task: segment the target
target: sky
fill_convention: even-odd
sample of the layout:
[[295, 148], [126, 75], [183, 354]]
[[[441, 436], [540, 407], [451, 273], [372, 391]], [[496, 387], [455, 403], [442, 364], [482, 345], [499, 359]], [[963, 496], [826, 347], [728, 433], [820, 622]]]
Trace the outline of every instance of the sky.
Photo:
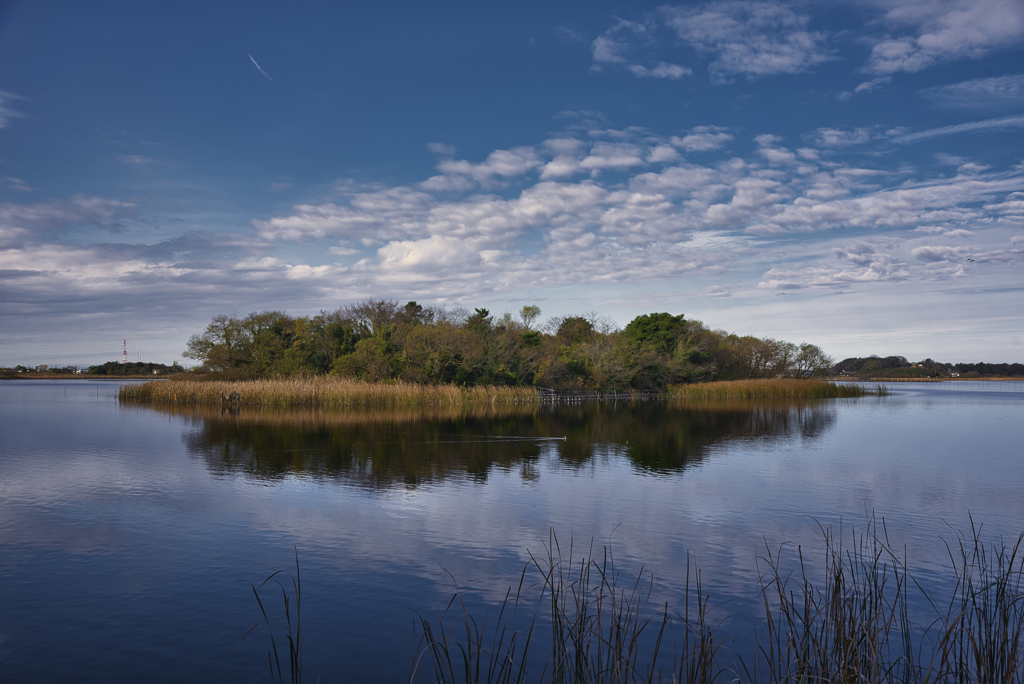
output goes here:
[[536, 304], [544, 317], [598, 313], [624, 325], [639, 314], [668, 311], [729, 332], [818, 344], [837, 359], [874, 354], [957, 362], [1024, 362], [1024, 0], [835, 0], [827, 3], [748, 0], [670, 4], [592, 1], [551, 3], [7, 2], [0, 4], [0, 366], [94, 364], [120, 359], [126, 339], [131, 361], [178, 362], [188, 339], [218, 314], [274, 310], [309, 316], [371, 297], [503, 313]]

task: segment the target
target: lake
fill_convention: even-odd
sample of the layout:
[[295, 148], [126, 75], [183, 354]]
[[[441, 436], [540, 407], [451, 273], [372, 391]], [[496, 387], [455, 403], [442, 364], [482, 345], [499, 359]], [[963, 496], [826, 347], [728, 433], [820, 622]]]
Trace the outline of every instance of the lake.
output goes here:
[[[1017, 382], [897, 383], [891, 396], [809, 402], [704, 405], [661, 402], [611, 402], [483, 411], [273, 411], [119, 406], [116, 381], [13, 381], [0, 382], [0, 671], [8, 682], [267, 682], [267, 631], [260, 627], [235, 649], [260, 616], [250, 585], [279, 570], [294, 572], [296, 548], [301, 566], [304, 674], [307, 681], [407, 682], [417, 643], [416, 617], [436, 615], [457, 589], [475, 615], [495, 610], [532, 556], [544, 556], [553, 532], [562, 547], [610, 549], [623, 576], [635, 577], [642, 567], [654, 579], [652, 602], [681, 606], [688, 558], [702, 569], [703, 586], [740, 652], [751, 645], [760, 555], [798, 546], [812, 559], [822, 546], [819, 525], [862, 530], [873, 513], [920, 581], [941, 588], [949, 567], [945, 544], [980, 523], [986, 540], [1015, 540], [1024, 527], [1024, 384]], [[280, 594], [269, 593], [267, 610], [281, 614]]]

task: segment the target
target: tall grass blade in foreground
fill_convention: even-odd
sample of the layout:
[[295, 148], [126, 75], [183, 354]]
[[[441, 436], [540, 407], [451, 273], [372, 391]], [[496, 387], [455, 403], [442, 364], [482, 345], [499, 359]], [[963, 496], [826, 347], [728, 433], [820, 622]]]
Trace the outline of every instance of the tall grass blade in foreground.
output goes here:
[[[295, 575], [281, 571], [276, 571], [266, 578], [258, 587], [250, 581], [249, 583], [263, 618], [250, 628], [242, 638], [236, 648], [237, 649], [253, 631], [261, 625], [267, 625], [271, 646], [267, 653], [272, 682], [284, 683], [282, 666], [274, 634], [274, 629], [260, 594], [260, 590], [273, 580], [281, 589], [286, 626], [285, 639], [288, 645], [288, 668], [291, 684], [300, 684], [302, 677], [302, 641], [301, 618], [301, 579], [298, 556], [296, 547], [295, 552]], [[291, 578], [296, 618], [294, 633], [291, 618], [291, 598], [282, 584], [274, 578], [282, 574]]]
[[972, 518], [972, 539], [957, 534], [957, 547], [947, 546], [956, 575], [956, 591], [948, 612], [957, 616], [950, 626], [948, 636], [942, 644], [942, 656], [955, 681], [1006, 683], [1024, 681], [1024, 594], [1021, 589], [1024, 572], [1021, 553], [1024, 533], [1010, 549], [1004, 545], [987, 548], [981, 541], [980, 527], [976, 528]]
[[[724, 672], [717, 662], [720, 648], [706, 622], [707, 597], [702, 596], [698, 572], [695, 588], [698, 596], [692, 621], [688, 601], [685, 615], [674, 616], [685, 626], [683, 639], [670, 659], [663, 655], [673, 621], [667, 606], [650, 607], [653, 576], [641, 569], [634, 580], [621, 584], [611, 553], [606, 547], [598, 558], [592, 549], [577, 558], [571, 541], [567, 555], [563, 555], [557, 538], [552, 532], [543, 557], [532, 556], [522, 575], [516, 593], [509, 588], [496, 623], [488, 629], [486, 615], [480, 624], [468, 612], [457, 593], [434, 623], [421, 617], [422, 636], [410, 681], [485, 683], [550, 682], [560, 684], [591, 682], [623, 683], [688, 682], [711, 684]], [[525, 586], [526, 574], [532, 569], [541, 577], [538, 585]], [[532, 604], [526, 624], [518, 624], [519, 609]], [[550, 629], [550, 640], [545, 647], [537, 634]], [[455, 618], [448, 618], [455, 604], [460, 609]], [[530, 648], [543, 650], [531, 655]]]
[[[864, 533], [848, 532], [819, 525], [824, 551], [823, 558], [813, 562], [799, 546], [794, 557], [766, 546], [758, 588], [763, 610], [752, 654], [727, 654], [709, 622], [708, 599], [702, 592], [700, 570], [692, 573], [688, 562], [684, 613], [669, 614], [668, 607], [650, 608], [653, 577], [641, 570], [634, 582], [620, 583], [610, 551], [575, 558], [572, 544], [564, 557], [553, 533], [543, 558], [532, 557], [514, 596], [509, 588], [496, 625], [476, 622], [456, 595], [435, 626], [421, 618], [422, 636], [411, 680], [447, 682], [513, 682], [590, 683], [679, 682], [709, 684], [718, 680], [772, 683], [929, 684], [935, 683], [1021, 684], [1024, 680], [1024, 533], [1011, 548], [1002, 543], [986, 545], [973, 521], [969, 537], [958, 532], [956, 545], [947, 544], [954, 578], [947, 600], [941, 602], [909, 573], [906, 559], [890, 544], [884, 523], [879, 526], [871, 518]], [[666, 670], [663, 655], [677, 624], [683, 635]], [[535, 606], [528, 624], [520, 630], [515, 614], [527, 601]], [[539, 585], [524, 588], [526, 573], [532, 568], [540, 577]], [[551, 641], [545, 648], [536, 634], [550, 629]], [[447, 623], [448, 612], [457, 601], [462, 613]], [[531, 646], [543, 651], [529, 655]]]
[[[523, 594], [526, 571], [524, 567], [516, 593], [509, 587], [496, 620], [488, 635], [488, 614], [479, 624], [468, 612], [461, 596], [456, 592], [443, 612], [438, 614], [436, 629], [429, 619], [420, 617], [419, 622], [422, 632], [420, 646], [410, 674], [410, 682], [415, 681], [418, 673], [420, 681], [426, 681], [422, 661], [428, 661], [435, 682], [491, 682], [505, 684], [527, 682], [526, 661], [532, 639], [536, 616], [531, 619], [525, 633], [517, 628], [519, 608], [525, 601]], [[457, 604], [458, 612], [449, 622], [448, 616]], [[465, 634], [465, 641], [458, 640], [463, 629]]]
[[[865, 534], [850, 534], [851, 546], [844, 548], [842, 527], [836, 536], [831, 528], [820, 527], [825, 546], [824, 577], [813, 581], [802, 549], [797, 548], [798, 571], [786, 573], [780, 553], [768, 552], [762, 560], [767, 568], [760, 581], [764, 612], [764, 627], [753, 668], [746, 673], [751, 681], [782, 682], [821, 682], [908, 683], [955, 682], [1010, 684], [1024, 682], [1024, 595], [1021, 591], [1024, 574], [1020, 552], [1024, 534], [1009, 549], [1002, 543], [987, 547], [972, 520], [971, 538], [957, 532], [957, 546], [949, 546], [955, 585], [944, 607], [908, 573], [905, 556], [902, 560], [889, 543], [883, 524], [879, 531], [872, 519]], [[915, 626], [910, 619], [910, 587], [916, 587], [935, 612], [931, 623]]]
[[899, 617], [905, 615], [907, 580], [903, 567], [869, 522], [868, 534], [857, 537], [851, 529], [852, 545], [844, 549], [842, 526], [837, 536], [831, 528], [821, 528], [825, 549], [824, 576], [815, 583], [810, 577], [802, 548], [797, 549], [798, 570], [796, 577], [784, 571], [781, 549], [775, 554], [766, 546], [766, 555], [761, 559], [768, 567], [761, 577], [761, 596], [763, 601], [765, 628], [758, 655], [763, 658], [755, 667], [758, 678], [770, 682], [906, 682], [916, 667], [907, 634], [900, 629], [910, 629]]

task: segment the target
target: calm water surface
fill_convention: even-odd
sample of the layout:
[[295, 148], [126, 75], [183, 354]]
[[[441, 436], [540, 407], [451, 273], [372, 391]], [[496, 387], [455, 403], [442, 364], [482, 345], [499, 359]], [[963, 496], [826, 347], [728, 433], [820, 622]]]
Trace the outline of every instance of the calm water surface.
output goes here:
[[155, 409], [119, 406], [114, 382], [13, 381], [0, 383], [0, 670], [10, 682], [268, 682], [265, 632], [257, 630], [235, 651], [240, 638], [260, 617], [247, 583], [293, 567], [296, 547], [302, 564], [305, 676], [310, 681], [406, 681], [415, 649], [414, 620], [446, 604], [456, 586], [475, 611], [498, 604], [533, 553], [542, 555], [552, 529], [563, 544], [609, 546], [625, 576], [643, 567], [654, 574], [656, 599], [680, 605], [688, 552], [703, 570], [704, 583], [743, 647], [754, 605], [758, 555], [787, 543], [820, 549], [818, 524], [862, 527], [873, 510], [921, 579], [940, 587], [947, 565], [944, 545], [975, 518], [991, 541], [1024, 531], [1024, 384], [994, 383], [894, 384], [895, 396], [795, 404], [727, 405], [710, 408], [652, 402], [589, 405], [486, 413], [373, 411], [358, 414]]

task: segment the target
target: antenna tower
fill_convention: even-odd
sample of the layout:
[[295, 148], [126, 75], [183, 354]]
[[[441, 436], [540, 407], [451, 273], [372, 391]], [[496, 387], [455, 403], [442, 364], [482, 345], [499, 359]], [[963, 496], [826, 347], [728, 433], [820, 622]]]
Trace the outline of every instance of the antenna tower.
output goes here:
[[127, 340], [124, 340], [123, 352], [122, 359], [122, 363], [126, 365], [128, 363], [127, 358]]

